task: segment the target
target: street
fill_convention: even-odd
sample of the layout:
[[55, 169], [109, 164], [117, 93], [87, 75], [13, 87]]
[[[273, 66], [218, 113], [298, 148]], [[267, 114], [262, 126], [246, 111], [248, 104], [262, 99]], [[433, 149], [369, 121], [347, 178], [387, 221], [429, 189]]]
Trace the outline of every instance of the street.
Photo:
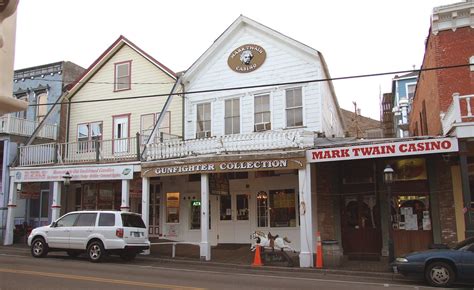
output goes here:
[[0, 248], [0, 289], [143, 289], [147, 288], [166, 289], [348, 289], [379, 289], [383, 288], [398, 289], [431, 289], [421, 283], [416, 283], [409, 281], [392, 280], [380, 277], [367, 278], [343, 275], [330, 275], [304, 271], [280, 271], [260, 269], [245, 269], [203, 265], [198, 263], [168, 263], [153, 259], [139, 258], [135, 261], [126, 263], [116, 257], [109, 257], [104, 263], [98, 264], [90, 263], [85, 257], [71, 258], [60, 252], [49, 254], [47, 258], [39, 259], [32, 258], [25, 249]]

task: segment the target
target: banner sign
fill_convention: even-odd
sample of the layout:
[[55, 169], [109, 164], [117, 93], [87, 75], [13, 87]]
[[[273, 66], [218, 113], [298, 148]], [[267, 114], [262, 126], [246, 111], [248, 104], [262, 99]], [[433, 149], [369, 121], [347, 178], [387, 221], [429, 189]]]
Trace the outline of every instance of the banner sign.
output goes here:
[[133, 179], [133, 165], [129, 165], [127, 166], [118, 166], [96, 167], [82, 167], [68, 168], [32, 169], [12, 171], [15, 182], [32, 182], [55, 181], [64, 181], [63, 177], [68, 171], [71, 176], [71, 181], [91, 180], [112, 180]]
[[306, 151], [307, 161], [310, 163], [362, 159], [373, 158], [403, 156], [428, 154], [458, 152], [458, 143], [456, 138], [436, 138], [436, 139], [396, 142], [374, 144], [355, 146], [328, 148], [324, 148]]
[[275, 159], [263, 160], [241, 161], [212, 162], [192, 164], [185, 164], [166, 166], [159, 166], [146, 169], [142, 168], [142, 177], [166, 176], [169, 175], [180, 175], [202, 173], [212, 173], [235, 172], [249, 171], [266, 170], [291, 169], [299, 169], [304, 168], [306, 162], [304, 158], [296, 158], [294, 159]]

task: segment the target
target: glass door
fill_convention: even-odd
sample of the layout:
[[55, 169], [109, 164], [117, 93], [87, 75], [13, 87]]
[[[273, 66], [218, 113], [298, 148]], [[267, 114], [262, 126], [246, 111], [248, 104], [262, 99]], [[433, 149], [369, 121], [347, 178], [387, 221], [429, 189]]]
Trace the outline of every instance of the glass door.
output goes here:
[[160, 233], [160, 201], [161, 197], [160, 192], [160, 184], [156, 183], [157, 184], [150, 184], [149, 210], [149, 236], [152, 237], [158, 237]]

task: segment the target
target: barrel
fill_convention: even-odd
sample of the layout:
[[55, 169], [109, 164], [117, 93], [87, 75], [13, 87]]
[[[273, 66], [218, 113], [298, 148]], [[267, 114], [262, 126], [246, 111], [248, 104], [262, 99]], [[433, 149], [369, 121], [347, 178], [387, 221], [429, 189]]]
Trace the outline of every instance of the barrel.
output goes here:
[[343, 260], [343, 255], [342, 250], [337, 240], [324, 240], [322, 241], [323, 263], [324, 267], [337, 267], [341, 265]]

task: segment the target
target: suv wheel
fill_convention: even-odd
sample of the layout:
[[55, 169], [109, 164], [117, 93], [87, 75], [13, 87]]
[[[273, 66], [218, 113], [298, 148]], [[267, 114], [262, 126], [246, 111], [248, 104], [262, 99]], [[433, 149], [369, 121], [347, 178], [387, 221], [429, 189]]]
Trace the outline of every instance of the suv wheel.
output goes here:
[[120, 254], [121, 259], [125, 261], [130, 261], [134, 260], [137, 254], [136, 252], [131, 252], [125, 251]]
[[90, 261], [93, 262], [100, 262], [103, 258], [105, 255], [105, 251], [102, 242], [98, 241], [94, 241], [90, 243], [87, 249], [87, 253]]
[[429, 284], [433, 286], [440, 287], [448, 287], [453, 283], [455, 279], [455, 275], [454, 271], [450, 265], [444, 262], [433, 262], [426, 267], [425, 273], [425, 277]]
[[33, 257], [38, 258], [44, 257], [47, 255], [48, 251], [48, 247], [46, 243], [43, 238], [35, 238], [32, 243], [31, 246], [31, 253]]

